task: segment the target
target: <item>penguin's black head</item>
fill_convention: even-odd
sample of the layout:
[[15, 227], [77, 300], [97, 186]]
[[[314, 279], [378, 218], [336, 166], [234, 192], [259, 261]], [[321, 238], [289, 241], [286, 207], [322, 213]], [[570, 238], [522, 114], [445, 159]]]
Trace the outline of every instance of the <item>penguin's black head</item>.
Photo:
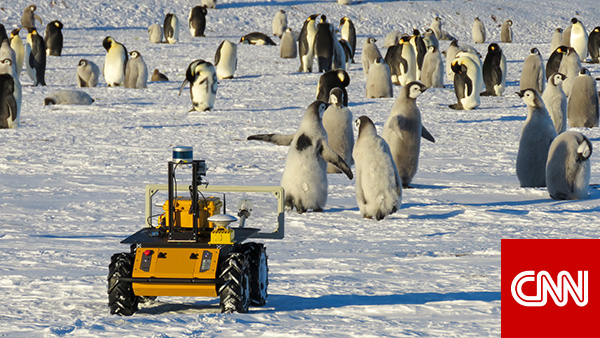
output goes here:
[[321, 19], [320, 21], [321, 23], [325, 23], [327, 22], [327, 18], [326, 15], [322, 14], [324, 15], [321, 15]]
[[51, 98], [45, 98], [44, 100], [44, 104], [45, 106], [50, 105], [55, 105], [56, 103], [55, 99]]
[[110, 48], [114, 40], [111, 36], [107, 36], [103, 41], [103, 46], [107, 52]]
[[454, 47], [458, 47], [458, 40], [454, 39], [453, 38], [450, 44], [450, 45]]
[[577, 18], [572, 18], [571, 20], [572, 24], [575, 24], [579, 22]]
[[461, 60], [454, 60], [451, 65], [451, 69], [454, 73], [461, 74], [463, 73], [462, 65], [460, 61]]
[[595, 27], [593, 31], [596, 32], [600, 32], [600, 27]]
[[409, 43], [410, 41], [410, 36], [406, 35], [405, 35], [401, 37], [399, 43]]
[[31, 5], [27, 8], [32, 12], [36, 10], [37, 8], [38, 7], [34, 4]]
[[87, 65], [88, 64], [87, 60], [83, 59], [81, 59], [78, 64], [78, 66], [82, 67]]
[[53, 25], [60, 30], [63, 28], [63, 23], [60, 21], [56, 20], [52, 22]]
[[14, 63], [13, 62], [10, 58], [7, 58], [2, 60], [1, 59], [0, 63], [4, 64], [2, 65], [10, 66]]
[[348, 21], [349, 21], [349, 18], [347, 17], [342, 17], [344, 18], [340, 19], [340, 26], [341, 26]]
[[359, 118], [355, 120], [355, 125], [358, 131], [359, 135], [360, 135], [362, 131], [366, 130], [366, 128], [373, 129], [375, 129], [374, 125], [371, 119], [364, 115], [359, 117]]
[[530, 50], [530, 54], [538, 54], [540, 53], [538, 49], [534, 47], [535, 48], [531, 48]]
[[413, 28], [413, 35], [418, 37], [421, 34], [419, 30], [415, 28], [414, 30]]
[[527, 105], [528, 106], [534, 108], [539, 108], [543, 106], [544, 106], [544, 104], [539, 93], [536, 89], [530, 88], [522, 90], [520, 92], [516, 92], [516, 94], [520, 96]]
[[381, 57], [377, 57], [374, 61], [374, 63], [379, 64], [381, 64], [385, 62], [383, 58]]
[[501, 49], [497, 43], [491, 43], [488, 47], [488, 52], [493, 53], [500, 53], [501, 51]]
[[342, 69], [336, 69], [338, 70], [333, 70], [336, 72], [337, 76], [340, 81], [342, 86], [345, 87], [347, 87], [350, 83], [350, 77], [346, 71]]
[[579, 72], [579, 75], [591, 75], [590, 71], [585, 67], [582, 67]]
[[562, 54], [566, 54], [568, 51], [569, 47], [562, 45], [558, 47], [556, 47], [558, 48], [554, 51]]
[[19, 35], [20, 31], [21, 28], [16, 28], [18, 29], [13, 29], [11, 32], [11, 36], [15, 36]]
[[419, 96], [424, 92], [426, 91], [427, 87], [418, 81], [413, 81], [405, 85], [408, 89], [408, 97], [415, 99]]
[[313, 21], [321, 14], [313, 14], [312, 16], [311, 14], [307, 20], [307, 21], [309, 20], [313, 20]]
[[131, 58], [138, 58], [140, 55], [141, 54], [137, 51], [133, 51], [129, 53], [131, 56]]
[[332, 89], [331, 90], [329, 94], [329, 103], [330, 105], [334, 105], [340, 107], [343, 105], [344, 99], [344, 94], [343, 90], [337, 87], [336, 87]]

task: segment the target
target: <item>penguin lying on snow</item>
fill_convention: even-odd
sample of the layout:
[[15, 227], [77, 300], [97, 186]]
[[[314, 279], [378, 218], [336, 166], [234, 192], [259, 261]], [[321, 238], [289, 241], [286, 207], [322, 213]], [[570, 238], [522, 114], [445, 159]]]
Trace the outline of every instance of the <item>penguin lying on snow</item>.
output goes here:
[[91, 105], [95, 100], [91, 98], [88, 94], [82, 91], [76, 90], [59, 90], [48, 95], [44, 100], [44, 105]]
[[592, 143], [587, 137], [580, 133], [575, 131], [569, 131], [563, 133], [555, 138], [550, 147], [549, 152], [545, 175], [549, 194], [554, 199], [562, 200], [569, 199], [582, 199], [587, 197], [591, 170], [590, 160], [589, 159], [592, 153]]
[[169, 80], [167, 76], [159, 71], [158, 69], [154, 69], [151, 77], [151, 81], [156, 82], [168, 82]]
[[327, 108], [327, 104], [320, 101], [314, 101], [308, 107], [299, 127], [295, 133], [287, 135], [279, 134], [264, 134], [248, 136], [247, 140], [259, 140], [281, 145], [288, 145], [289, 148], [281, 181], [281, 185], [285, 191], [285, 206], [291, 210], [295, 208], [299, 214], [311, 209], [315, 211], [322, 211], [326, 203], [328, 186], [327, 175], [327, 162], [331, 163], [343, 171], [349, 179], [353, 179], [353, 174], [345, 161], [328, 146], [327, 135], [322, 123], [321, 117]]
[[239, 42], [244, 44], [261, 45], [276, 45], [271, 38], [264, 34], [259, 32], [252, 32], [242, 37]]

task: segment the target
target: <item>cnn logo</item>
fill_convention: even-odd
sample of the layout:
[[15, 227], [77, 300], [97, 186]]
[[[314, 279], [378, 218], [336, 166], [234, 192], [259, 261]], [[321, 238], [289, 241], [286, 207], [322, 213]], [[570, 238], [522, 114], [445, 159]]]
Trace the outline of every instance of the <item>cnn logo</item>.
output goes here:
[[[578, 271], [577, 276], [577, 284], [574, 280], [569, 272], [565, 271], [559, 272], [555, 282], [547, 271], [539, 271], [536, 275], [535, 271], [523, 271], [516, 276], [512, 281], [511, 286], [511, 294], [515, 301], [521, 305], [528, 307], [541, 307], [546, 305], [549, 295], [557, 306], [561, 307], [566, 306], [569, 294], [577, 306], [583, 307], [587, 305], [589, 300], [588, 293], [588, 271]], [[523, 288], [526, 283], [535, 283], [536, 295], [527, 295], [523, 292]]]

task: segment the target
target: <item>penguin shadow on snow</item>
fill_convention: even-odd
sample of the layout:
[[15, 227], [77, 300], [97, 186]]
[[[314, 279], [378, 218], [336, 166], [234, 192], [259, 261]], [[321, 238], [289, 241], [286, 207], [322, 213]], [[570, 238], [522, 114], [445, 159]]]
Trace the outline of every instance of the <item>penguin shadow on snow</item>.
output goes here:
[[528, 116], [502, 116], [498, 118], [491, 118], [475, 120], [457, 120], [456, 123], [481, 123], [485, 122], [506, 121], [525, 121], [527, 117]]
[[140, 308], [136, 313], [136, 315], [158, 315], [170, 313], [189, 314], [214, 313], [221, 313], [220, 305], [214, 301], [199, 301], [192, 303], [183, 304], [163, 303], [161, 301], [153, 300], [141, 305]]

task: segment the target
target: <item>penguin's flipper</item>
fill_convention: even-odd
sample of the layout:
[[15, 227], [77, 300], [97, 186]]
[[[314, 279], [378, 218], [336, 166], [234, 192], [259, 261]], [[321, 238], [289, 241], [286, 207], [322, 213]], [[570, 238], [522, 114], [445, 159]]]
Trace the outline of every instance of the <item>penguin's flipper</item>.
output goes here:
[[214, 65], [217, 66], [219, 63], [221, 56], [221, 50], [225, 42], [225, 40], [221, 42], [221, 43], [218, 47], [215, 56], [215, 61]]
[[581, 162], [586, 160], [591, 156], [592, 152], [592, 144], [590, 140], [585, 136], [584, 137], [584, 142], [583, 142], [578, 146], [577, 151], [577, 162]]
[[180, 96], [182, 91], [185, 86], [189, 81], [186, 79], [185, 79], [182, 84], [180, 88], [179, 95], [177, 96]]
[[411, 129], [411, 120], [408, 119], [400, 115], [397, 116], [391, 120], [389, 125], [391, 129], [400, 139], [404, 139], [403, 135], [403, 131], [406, 131]]
[[342, 157], [332, 150], [325, 142], [321, 141], [317, 148], [317, 152], [319, 152], [325, 161], [334, 165], [343, 171], [349, 179], [353, 179], [353, 174], [349, 167]]
[[433, 143], [435, 143], [435, 139], [434, 138], [425, 127], [425, 126], [422, 125], [421, 128], [421, 136], [425, 139]]
[[272, 143], [278, 145], [285, 146], [289, 146], [291, 143], [295, 134], [258, 134], [256, 135], [252, 135], [247, 138], [247, 140], [257, 140]]
[[[401, 72], [402, 74], [406, 74], [408, 71], [408, 61], [400, 56], [399, 57], [400, 65], [402, 66], [402, 70]], [[400, 75], [399, 73], [398, 75]]]
[[36, 14], [34, 14], [34, 21], [37, 20], [39, 21], [40, 25], [43, 25], [43, 22], [40, 16]]

